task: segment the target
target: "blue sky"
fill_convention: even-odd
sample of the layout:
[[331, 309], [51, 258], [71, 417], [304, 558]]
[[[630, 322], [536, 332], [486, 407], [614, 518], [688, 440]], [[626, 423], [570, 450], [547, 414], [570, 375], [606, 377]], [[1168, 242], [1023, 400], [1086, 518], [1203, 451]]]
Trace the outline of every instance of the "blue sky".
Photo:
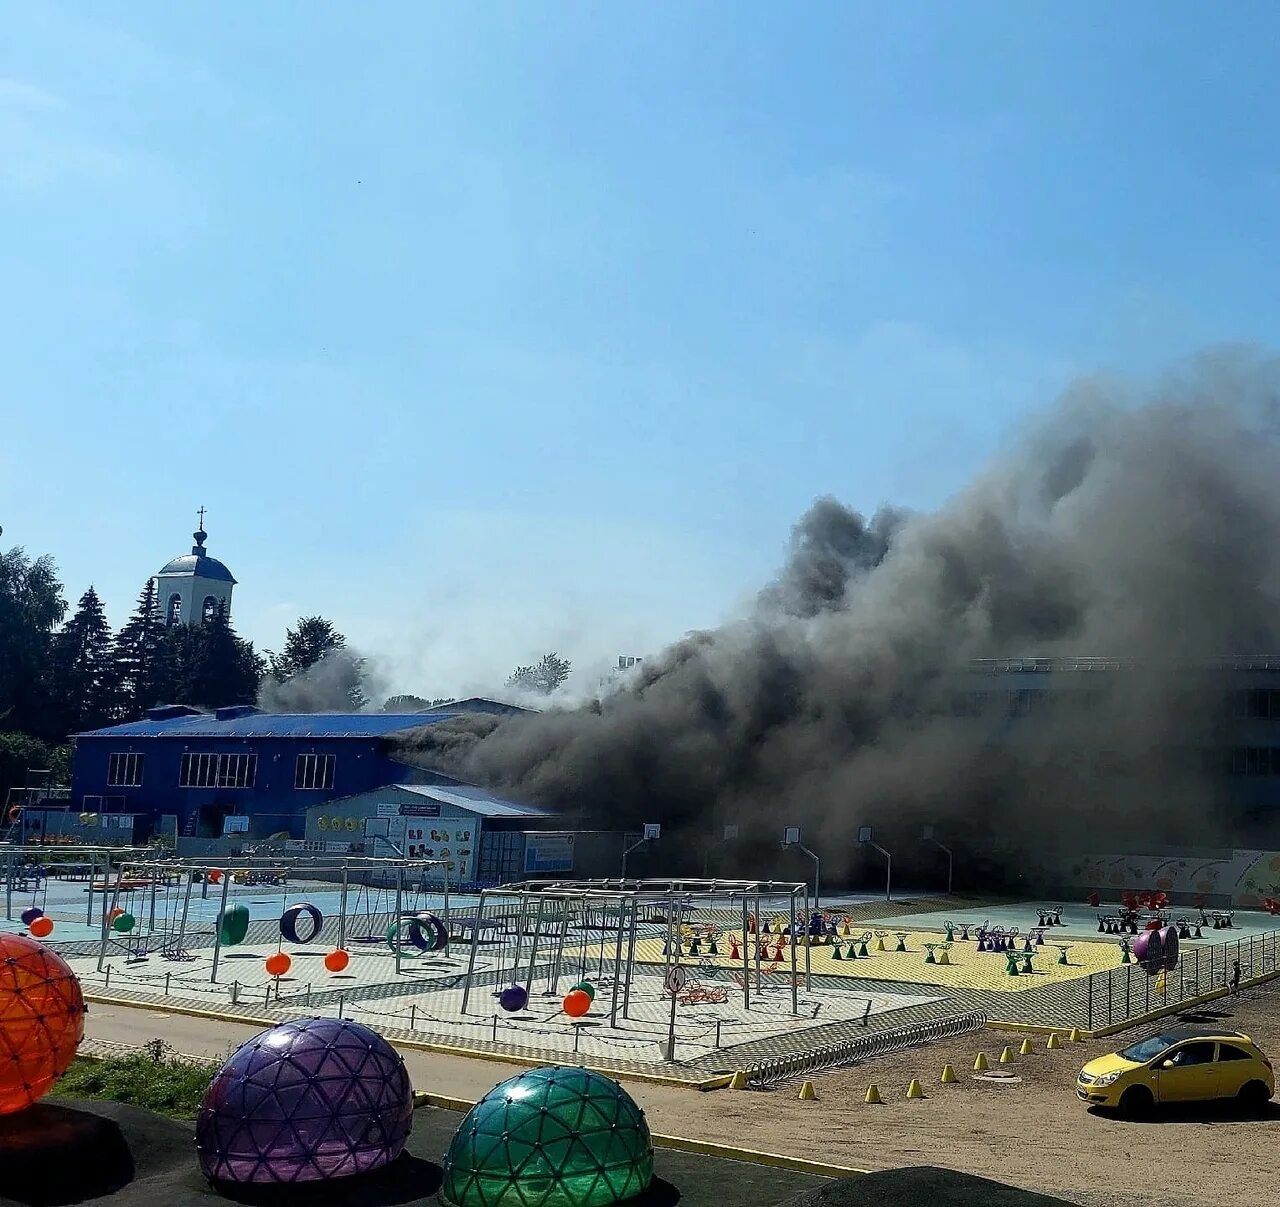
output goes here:
[[821, 492], [870, 510], [883, 501], [933, 508], [970, 478], [1005, 437], [1075, 374], [1104, 368], [1143, 373], [1217, 340], [1275, 342], [1279, 169], [1274, 62], [1280, 15], [1271, 4], [667, 4], [174, 5], [136, 2], [126, 6], [11, 5], [0, 50], [0, 518], [5, 542], [55, 554], [73, 597], [93, 581], [119, 622], [146, 576], [188, 545], [196, 507], [209, 508], [210, 547], [239, 577], [234, 616], [242, 633], [270, 648], [297, 614], [321, 612], [386, 662], [392, 687], [434, 693], [483, 687], [516, 661], [554, 647], [584, 663], [656, 645], [732, 613], [778, 562], [792, 521]]

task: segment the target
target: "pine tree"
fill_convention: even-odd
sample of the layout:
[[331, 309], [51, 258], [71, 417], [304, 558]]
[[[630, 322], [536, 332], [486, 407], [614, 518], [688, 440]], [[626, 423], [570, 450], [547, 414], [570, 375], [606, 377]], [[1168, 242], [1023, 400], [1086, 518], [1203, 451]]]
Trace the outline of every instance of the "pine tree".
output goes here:
[[92, 586], [81, 596], [75, 613], [52, 638], [49, 664], [50, 694], [57, 728], [62, 736], [108, 724], [113, 716], [117, 686], [111, 632], [101, 600]]
[[283, 682], [295, 675], [312, 667], [331, 651], [344, 648], [346, 643], [344, 635], [337, 631], [332, 622], [320, 616], [302, 617], [294, 626], [287, 630], [284, 651], [278, 655], [269, 652], [270, 672], [278, 682]]
[[168, 700], [174, 686], [171, 649], [154, 579], [148, 579], [138, 598], [134, 613], [117, 634], [113, 649], [114, 676], [117, 688], [118, 716], [124, 720], [136, 719], [148, 709]]
[[264, 669], [263, 661], [250, 642], [243, 640], [234, 632], [226, 607], [221, 605], [203, 624], [175, 626], [168, 635], [167, 642], [171, 664], [174, 671], [174, 701], [192, 706], [208, 708], [237, 704], [250, 704], [256, 701]]

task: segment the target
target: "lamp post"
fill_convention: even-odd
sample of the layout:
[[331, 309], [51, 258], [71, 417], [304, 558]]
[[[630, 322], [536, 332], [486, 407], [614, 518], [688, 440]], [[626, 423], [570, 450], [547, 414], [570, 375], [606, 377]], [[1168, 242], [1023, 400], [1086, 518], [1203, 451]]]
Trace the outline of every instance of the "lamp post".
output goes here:
[[953, 869], [954, 859], [952, 850], [943, 844], [936, 838], [933, 826], [925, 826], [922, 836], [922, 840], [935, 846], [946, 854], [948, 862], [947, 895], [951, 896], [953, 884]]
[[873, 830], [872, 826], [863, 826], [858, 829], [857, 841], [860, 845], [869, 846], [875, 849], [886, 858], [886, 901], [891, 900], [892, 854], [872, 840]]

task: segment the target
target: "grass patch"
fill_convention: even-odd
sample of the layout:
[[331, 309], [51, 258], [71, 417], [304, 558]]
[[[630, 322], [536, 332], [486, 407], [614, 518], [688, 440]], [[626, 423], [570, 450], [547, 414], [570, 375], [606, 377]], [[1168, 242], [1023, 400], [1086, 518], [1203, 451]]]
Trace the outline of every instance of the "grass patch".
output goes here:
[[141, 1107], [177, 1120], [193, 1120], [197, 1114], [204, 1094], [217, 1070], [217, 1065], [203, 1063], [167, 1053], [157, 1040], [144, 1050], [127, 1056], [102, 1059], [77, 1057], [67, 1072], [56, 1084], [49, 1096], [94, 1100], [108, 1100]]

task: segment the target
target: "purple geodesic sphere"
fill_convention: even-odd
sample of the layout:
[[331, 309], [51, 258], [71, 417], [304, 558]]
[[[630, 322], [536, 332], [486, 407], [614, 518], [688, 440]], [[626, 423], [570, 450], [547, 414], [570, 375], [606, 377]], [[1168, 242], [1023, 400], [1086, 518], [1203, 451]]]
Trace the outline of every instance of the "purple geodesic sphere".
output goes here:
[[239, 1047], [217, 1074], [204, 1097], [196, 1126], [196, 1148], [206, 1178], [238, 1183], [296, 1183], [342, 1178], [378, 1169], [394, 1160], [403, 1149], [412, 1126], [412, 1087], [402, 1058], [379, 1034], [356, 1022], [326, 1018], [291, 1021], [271, 1028]]

